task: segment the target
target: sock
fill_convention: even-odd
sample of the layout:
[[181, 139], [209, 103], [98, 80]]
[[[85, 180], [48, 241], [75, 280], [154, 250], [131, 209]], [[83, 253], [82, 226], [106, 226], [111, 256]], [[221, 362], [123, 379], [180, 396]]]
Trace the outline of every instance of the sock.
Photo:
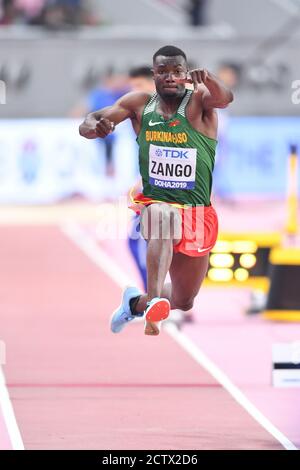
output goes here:
[[144, 312], [137, 312], [135, 309], [141, 296], [140, 294], [139, 296], [132, 298], [129, 303], [130, 305], [131, 314], [137, 316], [142, 316]]

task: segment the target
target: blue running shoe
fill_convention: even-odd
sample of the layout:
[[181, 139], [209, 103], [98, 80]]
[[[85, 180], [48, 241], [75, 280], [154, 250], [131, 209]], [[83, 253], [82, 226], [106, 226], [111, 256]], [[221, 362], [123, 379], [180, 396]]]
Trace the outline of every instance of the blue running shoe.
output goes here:
[[144, 311], [136, 315], [132, 315], [130, 307], [130, 300], [138, 296], [142, 295], [141, 291], [135, 287], [126, 287], [123, 293], [122, 301], [119, 307], [113, 312], [111, 319], [111, 330], [113, 333], [117, 333], [121, 332], [126, 325], [128, 323], [135, 319], [144, 315]]

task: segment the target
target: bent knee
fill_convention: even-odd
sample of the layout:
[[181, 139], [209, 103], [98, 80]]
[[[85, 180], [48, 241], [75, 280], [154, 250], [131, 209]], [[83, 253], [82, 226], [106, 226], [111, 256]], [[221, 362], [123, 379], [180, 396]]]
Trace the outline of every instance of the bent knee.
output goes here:
[[177, 305], [174, 307], [183, 311], [187, 311], [192, 309], [194, 304], [194, 298], [181, 298], [183, 299], [179, 299], [174, 303]]

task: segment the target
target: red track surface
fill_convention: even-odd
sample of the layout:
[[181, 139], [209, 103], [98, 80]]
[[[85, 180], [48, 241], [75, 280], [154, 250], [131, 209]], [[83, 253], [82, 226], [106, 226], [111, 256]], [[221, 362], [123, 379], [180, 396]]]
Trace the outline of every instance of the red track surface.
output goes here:
[[122, 335], [110, 334], [108, 323], [111, 312], [119, 302], [121, 292], [119, 288], [56, 228], [6, 228], [1, 229], [0, 240], [1, 269], [0, 274], [0, 324], [1, 338], [7, 345], [7, 364], [4, 369], [18, 424], [26, 449], [280, 449], [281, 445], [238, 405], [224, 389], [165, 333], [157, 337], [144, 337], [142, 324], [131, 325]]

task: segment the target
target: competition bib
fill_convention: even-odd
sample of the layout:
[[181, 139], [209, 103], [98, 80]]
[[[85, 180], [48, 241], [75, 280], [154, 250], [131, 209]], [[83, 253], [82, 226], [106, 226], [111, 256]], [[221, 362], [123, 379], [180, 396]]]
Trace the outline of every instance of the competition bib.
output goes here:
[[149, 183], [154, 186], [169, 189], [180, 189], [184, 190], [193, 189], [195, 186], [196, 164], [197, 149], [188, 148], [163, 147], [150, 144], [149, 151]]

